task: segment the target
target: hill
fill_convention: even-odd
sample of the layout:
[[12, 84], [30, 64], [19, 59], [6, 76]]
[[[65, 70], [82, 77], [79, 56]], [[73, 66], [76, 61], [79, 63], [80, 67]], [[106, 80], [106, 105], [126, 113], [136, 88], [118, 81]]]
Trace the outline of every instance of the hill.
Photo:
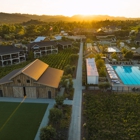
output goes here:
[[71, 17], [64, 16], [60, 15], [53, 15], [55, 16], [49, 15], [35, 15], [27, 14], [13, 13], [9, 14], [11, 13], [0, 13], [0, 24], [5, 23], [21, 23], [26, 22], [32, 20], [37, 20], [43, 22], [48, 22], [65, 21], [69, 21], [67, 22], [76, 21], [90, 21], [94, 20], [96, 21], [103, 20], [107, 20], [105, 19], [110, 20], [140, 20], [140, 18], [132, 18], [120, 17], [116, 17], [105, 15], [90, 15], [86, 16], [80, 15], [75, 15]]

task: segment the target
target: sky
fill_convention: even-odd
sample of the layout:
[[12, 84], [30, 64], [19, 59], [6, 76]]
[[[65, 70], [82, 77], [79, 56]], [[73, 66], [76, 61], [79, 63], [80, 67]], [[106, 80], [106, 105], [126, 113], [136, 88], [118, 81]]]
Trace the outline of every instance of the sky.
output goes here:
[[140, 17], [140, 9], [139, 4], [140, 6], [140, 0], [1, 0], [0, 5], [0, 12], [11, 13], [24, 13], [28, 14], [47, 15], [62, 15], [69, 16], [81, 14], [82, 15], [106, 15], [115, 16], [134, 17]]

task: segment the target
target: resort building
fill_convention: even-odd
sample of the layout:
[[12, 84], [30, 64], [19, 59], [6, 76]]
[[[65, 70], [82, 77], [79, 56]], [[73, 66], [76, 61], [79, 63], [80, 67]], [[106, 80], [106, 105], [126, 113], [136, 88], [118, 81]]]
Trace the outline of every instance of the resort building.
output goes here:
[[4, 46], [1, 45], [0, 48], [0, 66], [4, 67], [5, 66], [9, 65], [18, 64], [24, 61], [26, 61], [26, 56], [25, 52], [22, 48], [18, 48], [12, 45]]
[[47, 64], [37, 59], [36, 60], [29, 64], [23, 68], [19, 69], [17, 69], [8, 74], [0, 80], [0, 96], [7, 97], [15, 97], [22, 98], [26, 96], [28, 98], [55, 98], [58, 92], [59, 87], [59, 83], [63, 75], [63, 71], [61, 70], [49, 67]]
[[66, 36], [66, 38], [76, 40], [74, 41], [79, 41], [80, 40], [85, 41], [86, 40], [86, 36], [84, 35], [75, 35], [73, 36]]
[[94, 33], [94, 35], [97, 39], [99, 44], [104, 45], [110, 45], [108, 46], [116, 45], [116, 36], [112, 34], [106, 33], [104, 31], [100, 30], [98, 31], [96, 32], [98, 33]]
[[107, 50], [108, 53], [115, 53], [113, 52], [117, 53], [121, 53], [121, 52], [117, 47], [113, 46], [112, 47], [108, 47]]
[[67, 48], [72, 47], [72, 42], [70, 41], [59, 41], [58, 40], [57, 45], [59, 48], [59, 49], [63, 49]]
[[44, 56], [44, 55], [53, 54], [57, 54], [58, 53], [58, 49], [57, 44], [55, 41], [42, 41], [40, 42], [34, 42], [27, 45], [28, 47], [28, 51], [32, 51], [34, 54], [34, 58], [38, 58]]
[[96, 67], [95, 59], [93, 58], [89, 58], [85, 60], [87, 61], [86, 62], [87, 76], [87, 84], [98, 84], [99, 75]]

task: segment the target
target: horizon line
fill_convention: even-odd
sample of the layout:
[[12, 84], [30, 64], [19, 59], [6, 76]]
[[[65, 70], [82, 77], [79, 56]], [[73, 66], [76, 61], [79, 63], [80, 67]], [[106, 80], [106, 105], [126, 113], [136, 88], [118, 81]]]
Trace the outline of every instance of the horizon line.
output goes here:
[[35, 14], [29, 13], [25, 13], [11, 12], [9, 13], [5, 12], [1, 12], [0, 10], [0, 13], [7, 14], [18, 14], [25, 15], [23, 14], [31, 15], [44, 16], [62, 16], [67, 17], [80, 16], [86, 16], [84, 17], [89, 16], [105, 16], [114, 17], [118, 18], [116, 17], [121, 18], [140, 18], [140, 17], [133, 17], [121, 16], [117, 15], [119, 16], [108, 15], [104, 14], [106, 15], [100, 14], [95, 14], [97, 15], [91, 14], [76, 14], [69, 16], [71, 15], [54, 14], [47, 14], [49, 15], [45, 14], [37, 14], [33, 13]]

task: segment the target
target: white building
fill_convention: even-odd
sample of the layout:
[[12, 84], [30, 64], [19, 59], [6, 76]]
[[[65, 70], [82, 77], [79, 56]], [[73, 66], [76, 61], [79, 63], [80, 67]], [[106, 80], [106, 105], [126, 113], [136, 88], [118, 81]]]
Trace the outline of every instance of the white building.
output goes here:
[[98, 84], [99, 75], [97, 69], [96, 65], [95, 60], [94, 58], [88, 58], [87, 60], [86, 58], [86, 62], [87, 76], [87, 84]]

